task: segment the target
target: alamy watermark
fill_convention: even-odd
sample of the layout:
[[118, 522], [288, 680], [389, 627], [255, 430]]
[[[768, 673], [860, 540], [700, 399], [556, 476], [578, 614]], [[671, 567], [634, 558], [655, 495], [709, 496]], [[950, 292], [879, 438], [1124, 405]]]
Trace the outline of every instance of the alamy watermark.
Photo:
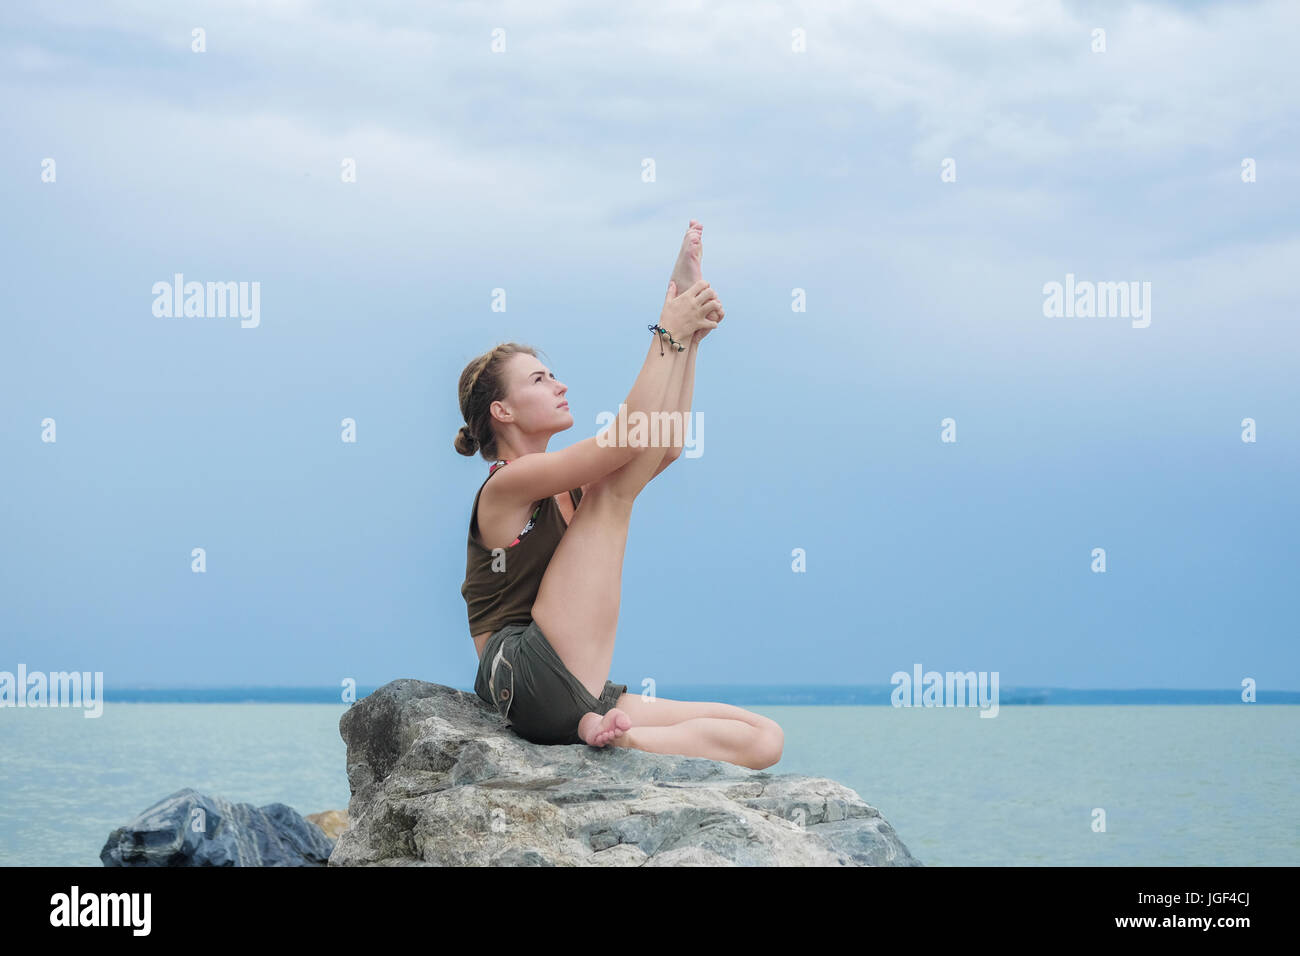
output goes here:
[[1044, 302], [1042, 307], [1044, 317], [1114, 317], [1133, 318], [1132, 328], [1147, 328], [1151, 323], [1151, 285], [1150, 281], [1110, 282], [1075, 281], [1074, 273], [1067, 273], [1065, 283], [1050, 281], [1043, 285]]
[[[657, 411], [650, 413], [635, 411], [628, 413], [626, 404], [620, 404], [618, 412], [602, 411], [596, 417], [597, 427], [605, 429], [597, 435], [599, 447], [645, 447], [682, 448], [686, 458], [699, 458], [703, 453], [704, 420], [702, 412], [684, 413], [676, 410], [669, 412]], [[605, 428], [616, 423], [617, 427]]]
[[893, 707], [936, 706], [960, 707], [977, 706], [981, 709], [980, 718], [996, 717], [999, 707], [999, 672], [946, 672], [928, 671], [923, 674], [921, 664], [915, 663], [912, 674], [898, 670], [891, 677], [891, 684], [896, 685], [891, 695], [891, 703]]
[[85, 718], [99, 718], [103, 711], [103, 672], [28, 672], [25, 664], [20, 663], [16, 674], [0, 670], [0, 707], [86, 707]]
[[73, 884], [69, 893], [56, 893], [50, 898], [51, 910], [49, 920], [51, 927], [130, 927], [134, 936], [148, 936], [151, 931], [151, 893], [147, 892], [92, 892], [82, 893], [78, 885]]
[[172, 282], [161, 281], [154, 283], [151, 291], [155, 297], [151, 310], [155, 317], [187, 317], [210, 318], [241, 317], [241, 328], [257, 328], [260, 324], [260, 281], [235, 281], [201, 283], [197, 281], [184, 282], [183, 273], [175, 273]]

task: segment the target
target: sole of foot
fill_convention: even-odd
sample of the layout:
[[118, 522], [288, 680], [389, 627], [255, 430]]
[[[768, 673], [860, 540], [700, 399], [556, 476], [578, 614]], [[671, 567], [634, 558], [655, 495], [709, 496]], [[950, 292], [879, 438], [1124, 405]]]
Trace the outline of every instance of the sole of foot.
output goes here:
[[631, 728], [632, 724], [630, 717], [624, 711], [614, 708], [602, 715], [590, 712], [580, 720], [578, 731], [580, 737], [590, 746], [603, 747]]
[[683, 240], [671, 277], [676, 286], [677, 295], [681, 294], [702, 278], [702, 224], [692, 219]]

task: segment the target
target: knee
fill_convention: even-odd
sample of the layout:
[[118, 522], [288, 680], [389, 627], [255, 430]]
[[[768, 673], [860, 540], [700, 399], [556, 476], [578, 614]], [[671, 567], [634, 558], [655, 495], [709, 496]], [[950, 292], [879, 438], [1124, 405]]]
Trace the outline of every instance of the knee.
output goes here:
[[589, 499], [595, 501], [618, 505], [629, 505], [635, 498], [636, 494], [629, 494], [630, 487], [625, 477], [627, 473], [624, 469], [620, 468], [588, 484], [583, 497], [584, 503]]
[[759, 735], [755, 751], [755, 765], [752, 769], [764, 769], [778, 763], [783, 753], [784, 736], [782, 728], [774, 721], [765, 719], [765, 723], [759, 728]]

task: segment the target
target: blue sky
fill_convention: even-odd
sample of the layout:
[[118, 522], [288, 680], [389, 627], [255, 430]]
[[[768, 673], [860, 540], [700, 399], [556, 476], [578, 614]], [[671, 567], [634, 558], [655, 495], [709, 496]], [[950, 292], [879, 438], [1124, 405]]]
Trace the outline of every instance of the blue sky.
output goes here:
[[[0, 186], [7, 215], [0, 270], [7, 301], [0, 340], [0, 670], [103, 670], [106, 685], [322, 685], [415, 677], [469, 688], [476, 664], [460, 593], [470, 503], [489, 466], [454, 453], [457, 376], [468, 361], [500, 340], [532, 343], [567, 386], [576, 424], [551, 449], [585, 438], [631, 388], [687, 220], [705, 223], [705, 273], [727, 305], [726, 321], [700, 348], [693, 412], [706, 422], [702, 455], [680, 460], [647, 487], [632, 517], [613, 679], [672, 683], [887, 683], [895, 670], [998, 670], [1003, 686], [1119, 687], [1300, 689], [1296, 618], [1300, 204], [1295, 65], [1300, 12], [1293, 4], [547, 4], [152, 3], [104, 1], [0, 9]], [[154, 282], [186, 279], [260, 283], [260, 321], [153, 315]], [[1151, 320], [1044, 317], [1044, 284], [1076, 280], [1151, 283]], [[193, 547], [206, 548], [207, 573], [190, 572]], [[507, 289], [507, 312], [491, 311], [492, 289]], [[357, 443], [339, 441], [346, 417], [357, 421]], [[956, 420], [957, 442], [940, 441], [943, 419]], [[792, 549], [806, 550], [807, 572], [791, 571]], [[356, 182], [341, 182], [342, 159], [356, 160]], [[1096, 547], [1106, 548], [1107, 572], [1090, 570]], [[41, 441], [43, 419], [55, 419], [57, 442]], [[1255, 419], [1257, 441], [1241, 441], [1243, 418]]]

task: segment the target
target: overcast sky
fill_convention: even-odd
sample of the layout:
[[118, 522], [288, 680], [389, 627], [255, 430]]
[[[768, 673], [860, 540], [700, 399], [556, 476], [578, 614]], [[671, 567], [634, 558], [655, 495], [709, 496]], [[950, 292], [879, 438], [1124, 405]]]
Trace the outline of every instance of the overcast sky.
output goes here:
[[[551, 449], [591, 435], [633, 384], [686, 221], [704, 221], [705, 269], [728, 313], [700, 350], [693, 412], [706, 423], [700, 456], [683, 458], [648, 486], [632, 518], [613, 678], [635, 689], [695, 682], [886, 684], [895, 670], [997, 670], [1005, 687], [1299, 687], [1296, 629], [1300, 171], [1296, 76], [1300, 10], [1294, 3], [696, 3], [98, 2], [0, 6], [0, 192], [6, 214], [0, 274], [7, 300], [0, 338], [0, 670], [104, 670], [106, 684], [372, 684], [409, 676], [470, 688], [476, 663], [460, 595], [470, 502], [489, 465], [454, 453], [460, 369], [498, 341], [528, 342], [566, 384], [576, 424]], [[188, 281], [259, 283], [259, 320], [156, 316], [152, 288], [179, 273]], [[1148, 326], [1121, 315], [1044, 316], [1045, 285], [1132, 281], [1148, 291]], [[357, 442], [340, 441], [342, 419], [357, 421]], [[193, 548], [206, 549], [207, 572], [191, 572]]]

